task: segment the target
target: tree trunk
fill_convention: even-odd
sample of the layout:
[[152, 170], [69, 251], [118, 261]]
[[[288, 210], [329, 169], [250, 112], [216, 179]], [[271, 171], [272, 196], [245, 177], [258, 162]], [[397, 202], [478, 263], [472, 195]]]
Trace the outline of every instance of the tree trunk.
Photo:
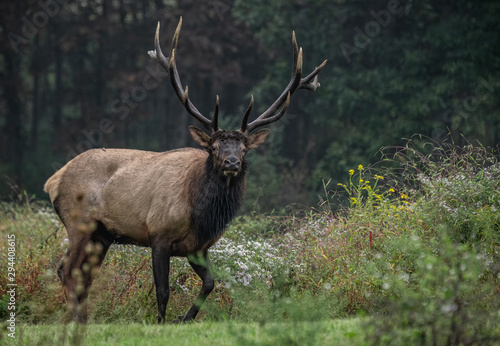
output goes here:
[[39, 39], [36, 35], [34, 42], [32, 58], [33, 64], [32, 70], [33, 72], [33, 76], [32, 109], [32, 114], [30, 134], [30, 139], [29, 144], [30, 150], [36, 150], [38, 139], [39, 110], [39, 87], [40, 83], [39, 72], [39, 65], [38, 61], [37, 56], [39, 45]]
[[23, 111], [19, 93], [21, 77], [20, 76], [20, 58], [15, 54], [13, 50], [8, 50], [4, 52], [5, 74], [3, 79], [4, 85], [3, 95], [6, 102], [6, 119], [3, 131], [5, 140], [5, 156], [7, 164], [9, 165], [8, 174], [15, 184], [20, 185], [22, 172], [23, 145], [22, 140], [22, 125], [21, 120]]

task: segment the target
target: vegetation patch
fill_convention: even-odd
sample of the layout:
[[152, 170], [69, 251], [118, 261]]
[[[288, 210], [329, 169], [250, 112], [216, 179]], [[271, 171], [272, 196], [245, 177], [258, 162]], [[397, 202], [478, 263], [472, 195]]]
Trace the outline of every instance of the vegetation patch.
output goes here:
[[[57, 265], [65, 251], [65, 232], [50, 207], [23, 194], [14, 202], [1, 204], [0, 229], [4, 240], [10, 234], [16, 234], [16, 276], [19, 289], [16, 301], [19, 340], [49, 342], [75, 337], [83, 344], [122, 343], [140, 336], [152, 345], [167, 335], [175, 338], [176, 332], [201, 340], [224, 342], [271, 344], [284, 343], [314, 344], [345, 340], [347, 344], [470, 344], [493, 345], [500, 341], [500, 315], [498, 310], [500, 290], [500, 165], [494, 152], [480, 146], [432, 146], [416, 138], [402, 148], [392, 148], [381, 164], [373, 166], [358, 165], [345, 172], [347, 183], [324, 182], [325, 192], [317, 208], [289, 213], [265, 215], [253, 213], [238, 217], [228, 228], [226, 235], [211, 249], [211, 260], [217, 280], [216, 288], [202, 309], [196, 323], [182, 326], [156, 326], [156, 304], [149, 249], [131, 246], [112, 246], [101, 271], [90, 293], [89, 310], [90, 325], [82, 332], [75, 332], [76, 326], [64, 324], [66, 311], [62, 289], [56, 274]], [[172, 321], [186, 310], [198, 291], [201, 284], [184, 259], [174, 259], [171, 268], [171, 295], [166, 320]], [[0, 273], [1, 288], [0, 313], [3, 322], [7, 319], [6, 271]], [[6, 254], [2, 253], [2, 263], [6, 263]]]

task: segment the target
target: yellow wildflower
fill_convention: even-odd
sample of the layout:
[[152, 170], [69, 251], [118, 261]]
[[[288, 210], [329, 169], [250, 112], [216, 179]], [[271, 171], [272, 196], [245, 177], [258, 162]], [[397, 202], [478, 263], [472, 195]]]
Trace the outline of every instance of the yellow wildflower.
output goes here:
[[353, 175], [355, 171], [352, 169], [350, 170], [349, 171], [349, 175]]
[[357, 202], [357, 198], [351, 197], [350, 199], [352, 204], [356, 204]]
[[401, 199], [408, 199], [409, 198], [408, 195], [407, 195], [403, 193], [400, 195]]
[[360, 171], [363, 170], [364, 166], [363, 168], [363, 165], [360, 164], [358, 167], [359, 172]]
[[389, 191], [390, 193], [394, 193], [396, 191], [392, 188], [390, 188]]
[[379, 180], [383, 180], [384, 178], [384, 177], [380, 175], [376, 175], [375, 174], [374, 179]]

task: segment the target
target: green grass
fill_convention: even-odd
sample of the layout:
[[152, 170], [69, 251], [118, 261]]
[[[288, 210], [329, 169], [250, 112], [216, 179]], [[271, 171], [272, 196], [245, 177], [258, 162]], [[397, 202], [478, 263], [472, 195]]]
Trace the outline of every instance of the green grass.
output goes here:
[[60, 345], [64, 344], [93, 345], [201, 345], [293, 345], [363, 345], [362, 323], [360, 319], [345, 319], [343, 320], [293, 323], [289, 322], [259, 324], [255, 323], [228, 322], [205, 322], [182, 325], [147, 325], [135, 323], [127, 324], [89, 324], [86, 328], [72, 324], [66, 326], [44, 325], [34, 325], [20, 326], [16, 344], [21, 345]]

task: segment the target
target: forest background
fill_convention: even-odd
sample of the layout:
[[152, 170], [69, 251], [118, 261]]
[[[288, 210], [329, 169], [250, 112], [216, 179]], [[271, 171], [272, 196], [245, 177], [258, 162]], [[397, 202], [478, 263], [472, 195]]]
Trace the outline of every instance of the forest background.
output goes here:
[[164, 72], [146, 53], [152, 49], [157, 20], [161, 22], [161, 42], [166, 52], [180, 16], [184, 18], [178, 51], [178, 67], [182, 81], [190, 86], [190, 97], [204, 115], [212, 115], [216, 95], [220, 96], [222, 128], [237, 129], [251, 94], [255, 97], [254, 117], [271, 105], [288, 82], [292, 62], [291, 35], [293, 29], [304, 52], [304, 71], [310, 71], [327, 58], [329, 63], [320, 74], [321, 87], [314, 93], [303, 91], [295, 94], [286, 117], [272, 127], [272, 135], [267, 145], [248, 156], [251, 163], [246, 211], [258, 208], [263, 211], [282, 208], [290, 204], [309, 205], [316, 203], [326, 181], [348, 179], [346, 172], [362, 164], [376, 163], [382, 159], [379, 149], [404, 145], [413, 134], [421, 134], [440, 144], [450, 140], [460, 146], [477, 140], [487, 147], [496, 147], [500, 141], [500, 31], [498, 25], [499, 1], [410, 1], [282, 0], [260, 1], [89, 0], [83, 1], [41, 0], [37, 1], [1, 1], [0, 9], [0, 197], [7, 200], [22, 189], [41, 198], [48, 198], [42, 191], [44, 181], [74, 156], [93, 147], [126, 148], [160, 151], [195, 145], [188, 135], [187, 126], [194, 122], [177, 99]]

